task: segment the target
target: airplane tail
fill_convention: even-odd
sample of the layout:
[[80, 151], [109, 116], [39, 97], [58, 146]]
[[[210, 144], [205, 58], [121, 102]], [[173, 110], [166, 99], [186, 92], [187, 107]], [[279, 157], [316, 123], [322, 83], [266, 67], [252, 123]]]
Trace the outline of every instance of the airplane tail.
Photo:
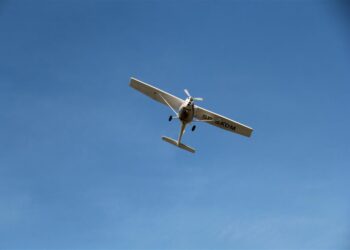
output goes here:
[[187, 151], [192, 152], [190, 153], [195, 153], [195, 149], [188, 146], [180, 142], [179, 145], [177, 141], [171, 138], [164, 136], [162, 136], [162, 139], [167, 142], [176, 146]]

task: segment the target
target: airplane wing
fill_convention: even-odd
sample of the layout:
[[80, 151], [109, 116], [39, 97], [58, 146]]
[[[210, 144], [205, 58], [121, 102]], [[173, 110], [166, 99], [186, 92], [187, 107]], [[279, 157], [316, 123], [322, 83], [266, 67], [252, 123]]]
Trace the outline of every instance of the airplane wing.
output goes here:
[[129, 85], [133, 88], [137, 90], [155, 100], [165, 105], [170, 106], [174, 111], [174, 112], [178, 111], [184, 100], [168, 93], [155, 87], [136, 79], [131, 77]]
[[229, 131], [245, 136], [250, 137], [252, 133], [253, 129], [247, 126], [235, 121], [228, 118], [205, 109], [198, 106], [195, 106], [195, 113], [194, 115], [196, 119], [204, 121], [210, 124]]

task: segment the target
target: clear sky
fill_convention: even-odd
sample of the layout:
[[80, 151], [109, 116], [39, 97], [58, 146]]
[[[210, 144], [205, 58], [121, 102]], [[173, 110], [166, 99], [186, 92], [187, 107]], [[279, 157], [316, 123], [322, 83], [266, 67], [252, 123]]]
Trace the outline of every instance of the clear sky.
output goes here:
[[[350, 32], [349, 5], [331, 1], [84, 1], [0, 1], [0, 249], [270, 249], [350, 249], [350, 112]], [[177, 137], [180, 125], [177, 121], [167, 122], [172, 111], [128, 87], [130, 76], [135, 77], [184, 98], [183, 88], [188, 88], [193, 95], [205, 98], [199, 105], [253, 127], [254, 131], [252, 138], [242, 137], [206, 124], [198, 124], [196, 132], [186, 131], [182, 141], [198, 150], [194, 155], [163, 142], [161, 136]]]

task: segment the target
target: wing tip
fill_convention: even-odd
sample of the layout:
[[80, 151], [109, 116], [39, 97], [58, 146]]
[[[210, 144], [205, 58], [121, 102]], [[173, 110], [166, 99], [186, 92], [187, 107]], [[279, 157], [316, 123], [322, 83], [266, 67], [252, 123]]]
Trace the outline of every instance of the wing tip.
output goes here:
[[248, 134], [247, 137], [251, 137], [253, 133], [254, 130], [252, 128], [251, 130]]
[[135, 84], [141, 81], [139, 80], [134, 77], [130, 77], [129, 86], [135, 88]]

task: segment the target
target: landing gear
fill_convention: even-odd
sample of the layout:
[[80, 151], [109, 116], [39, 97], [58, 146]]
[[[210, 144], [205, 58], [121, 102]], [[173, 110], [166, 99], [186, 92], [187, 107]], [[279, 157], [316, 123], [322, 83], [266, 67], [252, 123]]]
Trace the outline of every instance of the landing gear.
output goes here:
[[193, 125], [191, 131], [192, 129], [192, 133], [196, 128], [196, 125]]
[[173, 117], [170, 115], [168, 121], [169, 119], [169, 123], [171, 121]]

